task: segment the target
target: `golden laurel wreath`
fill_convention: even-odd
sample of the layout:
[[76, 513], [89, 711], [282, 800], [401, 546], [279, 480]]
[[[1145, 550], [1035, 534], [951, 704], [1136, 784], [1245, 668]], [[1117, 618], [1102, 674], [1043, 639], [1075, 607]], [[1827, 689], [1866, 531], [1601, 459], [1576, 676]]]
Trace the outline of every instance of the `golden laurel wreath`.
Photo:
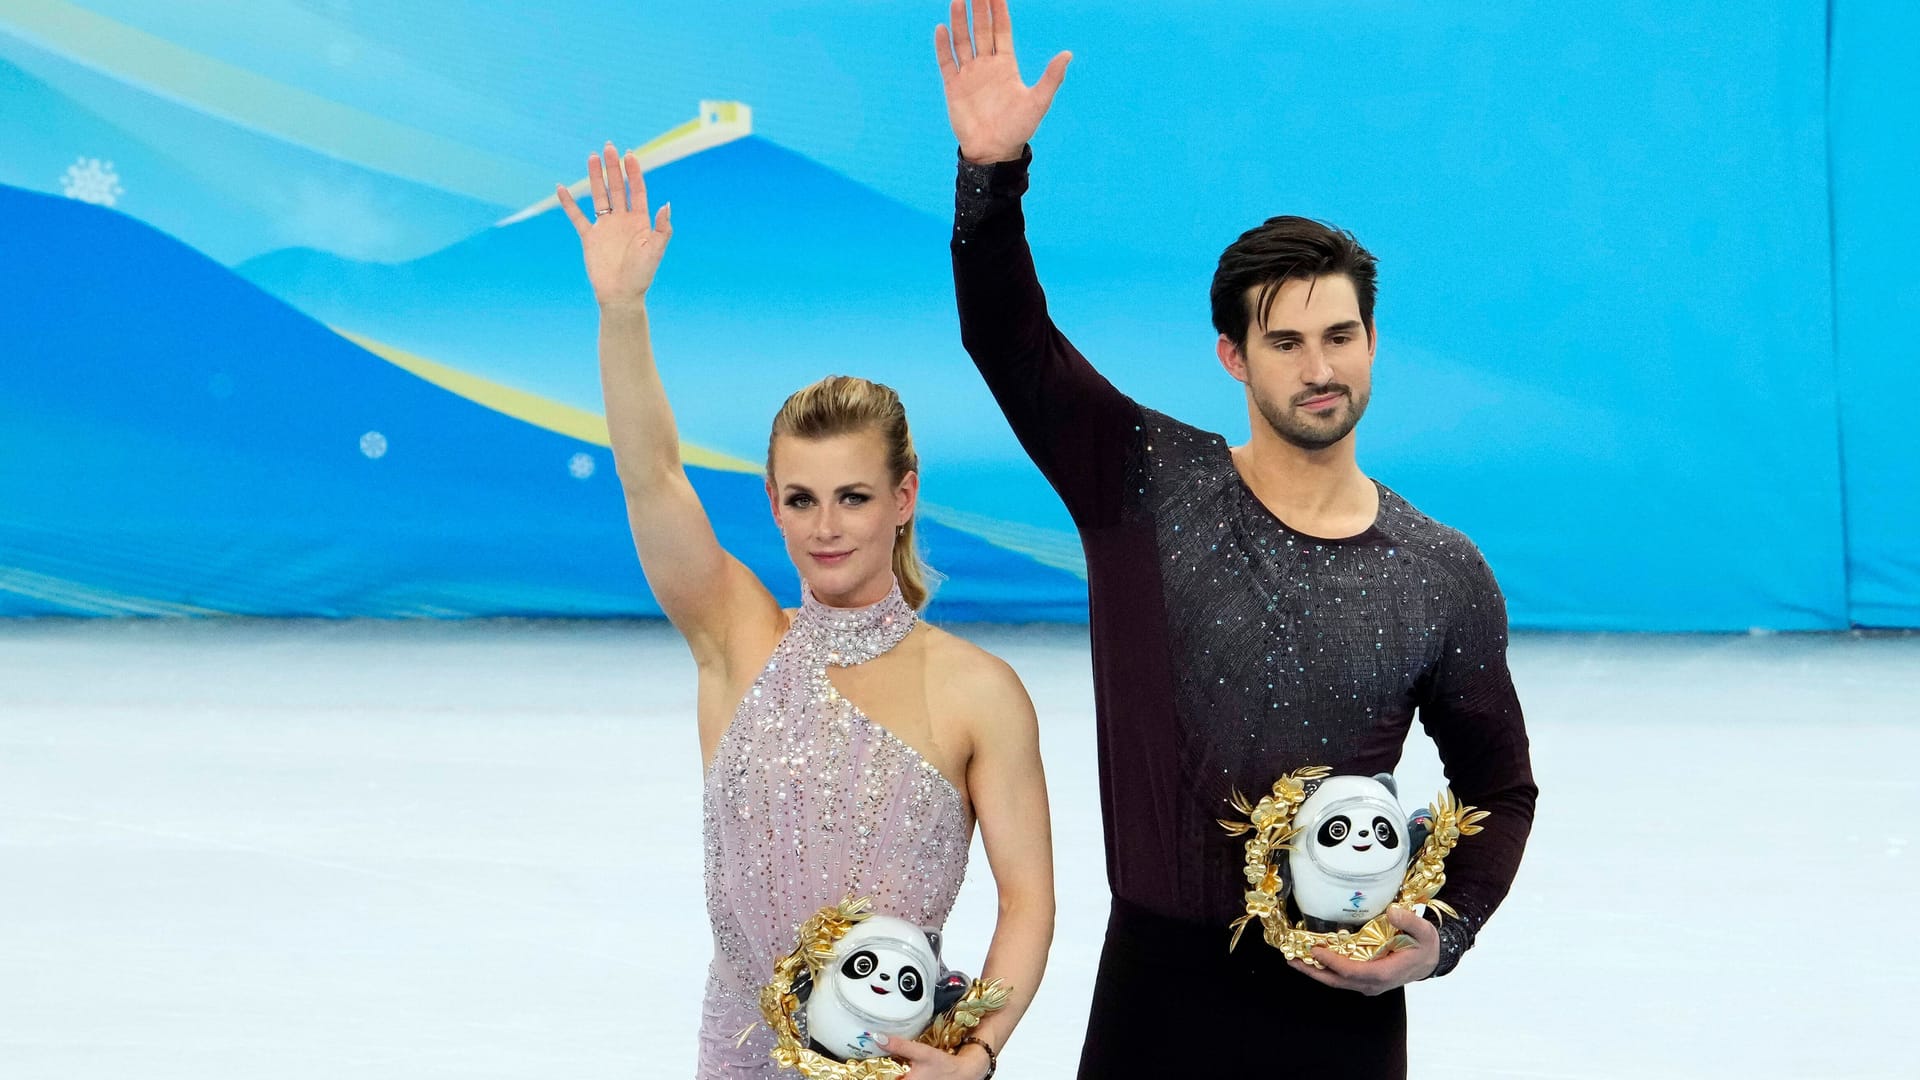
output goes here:
[[[1332, 774], [1328, 766], [1308, 766], [1276, 779], [1270, 794], [1253, 805], [1237, 790], [1230, 801], [1248, 820], [1217, 819], [1232, 836], [1252, 834], [1245, 846], [1245, 876], [1252, 888], [1246, 894], [1246, 914], [1233, 922], [1229, 950], [1235, 949], [1246, 926], [1256, 918], [1262, 923], [1266, 942], [1289, 959], [1299, 959], [1320, 968], [1312, 953], [1317, 946], [1351, 959], [1367, 960], [1401, 946], [1400, 935], [1383, 912], [1357, 931], [1314, 932], [1288, 918], [1277, 859], [1281, 853], [1294, 851], [1293, 842], [1300, 831], [1293, 818], [1307, 797], [1307, 783]], [[1463, 836], [1476, 834], [1489, 812], [1460, 804], [1449, 789], [1443, 789], [1428, 810], [1433, 815], [1432, 831], [1410, 863], [1396, 902], [1405, 906], [1425, 904], [1443, 916], [1457, 916], [1453, 908], [1433, 897], [1445, 883], [1444, 860]]]
[[[911, 1066], [888, 1056], [842, 1062], [815, 1051], [802, 1040], [797, 1015], [801, 1003], [791, 987], [802, 971], [808, 972], [816, 988], [823, 985], [822, 975], [831, 962], [835, 945], [853, 926], [871, 916], [871, 900], [850, 898], [820, 910], [800, 927], [798, 948], [775, 964], [773, 980], [760, 991], [761, 1011], [777, 1042], [771, 1056], [777, 1065], [820, 1080], [899, 1080]], [[961, 999], [934, 1020], [917, 1041], [952, 1053], [984, 1016], [1005, 1006], [1010, 993], [1001, 980], [975, 980]], [[751, 1027], [739, 1034], [742, 1041], [751, 1033]]]

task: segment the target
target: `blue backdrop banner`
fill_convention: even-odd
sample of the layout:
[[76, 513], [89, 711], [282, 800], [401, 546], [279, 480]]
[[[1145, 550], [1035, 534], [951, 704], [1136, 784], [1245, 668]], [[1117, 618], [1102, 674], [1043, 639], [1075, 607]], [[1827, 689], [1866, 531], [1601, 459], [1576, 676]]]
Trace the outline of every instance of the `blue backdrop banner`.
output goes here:
[[[1085, 575], [1071, 524], [1013, 440], [959, 346], [946, 253], [954, 160], [929, 39], [946, 5], [826, 5], [798, 20], [792, 4], [485, 4], [450, 25], [431, 4], [16, 0], [0, 22], [0, 615], [657, 615], [632, 553], [598, 397], [594, 314], [573, 232], [547, 196], [607, 137], [641, 154], [655, 203], [673, 202], [676, 237], [653, 294], [654, 338], [693, 478], [724, 542], [790, 603], [798, 586], [770, 521], [759, 470], [771, 415], [788, 392], [829, 372], [868, 375], [902, 391], [923, 459], [925, 554], [946, 577], [932, 612], [943, 619], [1084, 619]], [[1920, 35], [1913, 5], [1865, 0], [1458, 6], [1351, 3], [1124, 5], [1028, 0], [1015, 8], [1029, 76], [1062, 47], [1076, 58], [1036, 146], [1028, 219], [1056, 321], [1121, 390], [1238, 442], [1248, 431], [1245, 398], [1214, 360], [1206, 287], [1220, 248], [1267, 215], [1300, 212], [1351, 228], [1382, 262], [1375, 397], [1359, 436], [1364, 468], [1482, 545], [1520, 627], [1675, 631], [1920, 626], [1920, 485], [1913, 479], [1920, 380], [1907, 325], [1920, 306], [1920, 216], [1908, 198], [1920, 89], [1905, 47]]]

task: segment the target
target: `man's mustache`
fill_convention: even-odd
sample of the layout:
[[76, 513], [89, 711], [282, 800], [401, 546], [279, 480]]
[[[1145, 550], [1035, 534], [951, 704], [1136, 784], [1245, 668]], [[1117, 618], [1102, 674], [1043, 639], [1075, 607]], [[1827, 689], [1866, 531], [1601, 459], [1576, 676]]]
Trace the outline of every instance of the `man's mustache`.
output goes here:
[[1350, 388], [1343, 384], [1331, 383], [1312, 388], [1295, 395], [1291, 400], [1292, 405], [1301, 405], [1307, 401], [1330, 394], [1337, 394], [1351, 398]]

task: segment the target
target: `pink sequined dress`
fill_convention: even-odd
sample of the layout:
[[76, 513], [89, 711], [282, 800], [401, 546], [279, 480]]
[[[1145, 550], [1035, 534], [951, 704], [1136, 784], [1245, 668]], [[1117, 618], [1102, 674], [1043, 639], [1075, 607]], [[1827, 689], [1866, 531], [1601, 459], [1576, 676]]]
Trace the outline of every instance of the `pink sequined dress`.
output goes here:
[[[822, 605], [808, 592], [766, 667], [743, 698], [706, 774], [704, 800], [706, 896], [716, 944], [703, 1006], [698, 1077], [705, 1079], [782, 1076], [769, 1058], [773, 1038], [761, 1019], [756, 997], [778, 957], [793, 950], [799, 925], [819, 909], [851, 895], [872, 897], [875, 910], [930, 927], [943, 926], [965, 873], [971, 829], [960, 793], [931, 763], [840, 695], [828, 679], [828, 668], [864, 663], [889, 651], [910, 633], [917, 617], [896, 586], [885, 599], [867, 608], [843, 609]], [[751, 1025], [754, 1031], [742, 1044], [736, 1037]]]

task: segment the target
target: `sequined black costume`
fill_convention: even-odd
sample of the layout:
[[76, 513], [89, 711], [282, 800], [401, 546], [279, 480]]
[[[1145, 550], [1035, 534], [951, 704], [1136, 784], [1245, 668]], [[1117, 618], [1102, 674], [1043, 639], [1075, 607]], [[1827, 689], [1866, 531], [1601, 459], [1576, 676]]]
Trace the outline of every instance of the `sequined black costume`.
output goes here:
[[[1287, 969], [1277, 953], [1251, 937], [1229, 958], [1226, 925], [1243, 912], [1242, 844], [1218, 826], [1230, 791], [1263, 792], [1280, 773], [1311, 763], [1365, 775], [1393, 770], [1416, 712], [1437, 746], [1453, 790], [1464, 801], [1492, 812], [1484, 830], [1450, 856], [1444, 897], [1461, 915], [1442, 924], [1439, 975], [1451, 970], [1510, 887], [1530, 828], [1536, 796], [1522, 716], [1507, 668], [1505, 604], [1482, 556], [1463, 535], [1431, 520], [1383, 486], [1375, 525], [1355, 537], [1334, 540], [1301, 535], [1273, 516], [1238, 477], [1224, 439], [1139, 406], [1100, 376], [1050, 321], [1023, 231], [1028, 159], [988, 167], [961, 163], [952, 248], [962, 337], [1018, 438], [1070, 510], [1086, 550], [1107, 868], [1115, 901], [1080, 1076], [1148, 1076], [1198, 1060], [1226, 1067], [1221, 1076], [1262, 1067], [1349, 1077], [1405, 1075], [1404, 998], [1399, 990], [1374, 998], [1325, 987]], [[1281, 1038], [1246, 1038], [1286, 1021]]]

